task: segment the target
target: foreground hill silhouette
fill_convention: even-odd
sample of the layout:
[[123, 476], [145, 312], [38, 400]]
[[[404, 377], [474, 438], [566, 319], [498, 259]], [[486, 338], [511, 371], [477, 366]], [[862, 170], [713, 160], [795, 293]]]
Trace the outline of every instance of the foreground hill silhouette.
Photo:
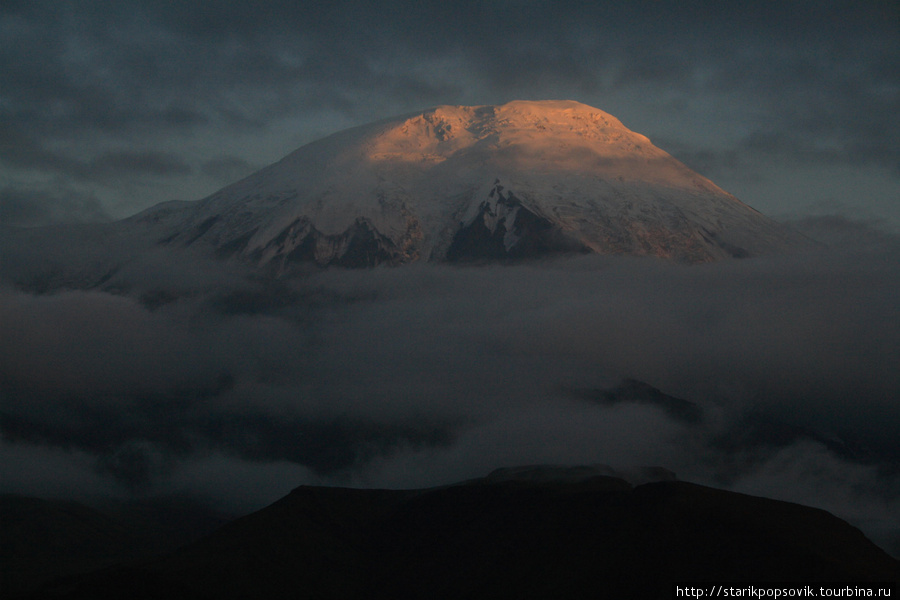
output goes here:
[[569, 470], [558, 476], [545, 477], [540, 470], [520, 469], [457, 485], [427, 490], [374, 490], [302, 487], [266, 508], [228, 524], [206, 538], [157, 560], [114, 567], [87, 575], [60, 580], [42, 590], [35, 598], [481, 598], [536, 598], [669, 597], [674, 581], [896, 581], [900, 576], [900, 563], [869, 542], [860, 531], [825, 511], [676, 481], [662, 481], [634, 487], [622, 479]]
[[0, 502], [0, 596], [7, 597], [30, 591], [58, 577], [92, 571], [128, 560], [145, 559], [170, 552], [213, 531], [233, 518], [218, 513], [192, 500], [177, 497], [125, 502], [105, 502], [102, 506], [90, 507], [73, 501], [40, 499], [12, 494], [1, 494]]

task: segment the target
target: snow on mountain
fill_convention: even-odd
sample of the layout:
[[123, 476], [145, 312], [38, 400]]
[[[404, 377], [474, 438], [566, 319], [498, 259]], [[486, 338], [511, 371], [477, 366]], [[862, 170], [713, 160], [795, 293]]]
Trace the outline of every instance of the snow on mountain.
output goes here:
[[298, 264], [369, 266], [381, 263], [397, 264], [419, 260], [450, 261], [506, 260], [563, 252], [587, 252], [657, 256], [685, 262], [702, 262], [782, 250], [802, 243], [794, 233], [747, 206], [600, 110], [572, 101], [519, 101], [497, 106], [443, 106], [346, 130], [302, 147], [280, 161], [196, 203], [157, 206], [128, 220], [130, 227], [150, 228], [163, 244], [208, 246], [218, 257], [237, 258], [283, 273]]

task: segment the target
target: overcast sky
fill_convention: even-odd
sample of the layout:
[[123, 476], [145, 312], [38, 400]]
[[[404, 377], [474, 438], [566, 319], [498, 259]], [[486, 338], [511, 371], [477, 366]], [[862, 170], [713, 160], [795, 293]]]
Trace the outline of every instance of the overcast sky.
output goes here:
[[200, 198], [323, 135], [355, 125], [440, 104], [495, 104], [517, 99], [574, 99], [607, 111], [747, 203], [775, 217], [836, 214], [896, 229], [900, 222], [900, 9], [894, 0], [769, 2], [549, 2], [522, 0], [466, 2], [366, 2], [87, 0], [80, 1], [4, 0], [0, 12], [0, 223], [23, 225], [120, 218], [164, 200]]

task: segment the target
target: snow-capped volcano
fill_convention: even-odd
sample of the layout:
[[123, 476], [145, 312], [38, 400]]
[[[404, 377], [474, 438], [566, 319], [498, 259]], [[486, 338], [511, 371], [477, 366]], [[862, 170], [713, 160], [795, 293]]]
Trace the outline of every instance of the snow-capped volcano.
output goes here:
[[280, 161], [197, 202], [167, 202], [113, 225], [111, 234], [130, 243], [129, 253], [141, 252], [135, 245], [185, 247], [224, 259], [248, 263], [279, 275], [309, 264], [357, 267], [418, 261], [472, 261], [509, 260], [559, 253], [652, 255], [689, 263], [760, 254], [802, 244], [806, 240], [747, 206], [600, 110], [572, 101], [514, 102], [498, 106], [443, 106], [346, 130], [302, 147]]
[[192, 205], [161, 205], [130, 219], [134, 223], [152, 224], [166, 244], [206, 244], [223, 257], [237, 257], [283, 272], [296, 263], [357, 266], [425, 260], [438, 261], [509, 259], [562, 252], [587, 252], [659, 256], [687, 262], [703, 262], [731, 256], [749, 256], [797, 244], [796, 235], [742, 203], [603, 111], [572, 101], [516, 102], [498, 106], [444, 106], [351, 129], [306, 145], [272, 165]]

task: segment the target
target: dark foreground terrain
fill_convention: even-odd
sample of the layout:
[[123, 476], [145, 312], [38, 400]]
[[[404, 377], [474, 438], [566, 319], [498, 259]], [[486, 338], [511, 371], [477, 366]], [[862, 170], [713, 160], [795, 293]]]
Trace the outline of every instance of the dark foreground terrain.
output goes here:
[[[447, 487], [424, 490], [374, 490], [302, 487], [265, 509], [226, 524], [207, 537], [157, 558], [132, 560], [89, 573], [58, 578], [24, 597], [41, 598], [158, 598], [162, 599], [293, 598], [549, 598], [670, 597], [674, 581], [898, 581], [900, 564], [866, 539], [860, 531], [826, 512], [794, 504], [743, 495], [677, 481], [655, 482], [634, 487], [620, 478], [599, 476], [549, 480], [517, 473], [510, 477], [490, 477]], [[73, 544], [91, 531], [73, 532], [70, 523], [60, 534], [60, 543]], [[121, 544], [123, 540], [105, 533], [108, 544]]]

